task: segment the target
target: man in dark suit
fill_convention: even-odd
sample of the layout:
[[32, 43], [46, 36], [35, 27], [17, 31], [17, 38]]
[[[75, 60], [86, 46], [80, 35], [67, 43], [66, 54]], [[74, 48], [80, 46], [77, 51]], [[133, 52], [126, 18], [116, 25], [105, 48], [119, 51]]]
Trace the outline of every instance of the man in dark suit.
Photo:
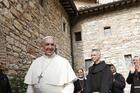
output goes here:
[[140, 57], [139, 56], [135, 56], [133, 59], [133, 62], [131, 66], [130, 67], [130, 71], [126, 81], [127, 81], [128, 84], [131, 84], [131, 89], [130, 93], [140, 93]]
[[4, 74], [3, 69], [3, 65], [1, 61], [0, 63], [0, 93], [12, 93], [11, 89], [8, 78], [6, 74]]

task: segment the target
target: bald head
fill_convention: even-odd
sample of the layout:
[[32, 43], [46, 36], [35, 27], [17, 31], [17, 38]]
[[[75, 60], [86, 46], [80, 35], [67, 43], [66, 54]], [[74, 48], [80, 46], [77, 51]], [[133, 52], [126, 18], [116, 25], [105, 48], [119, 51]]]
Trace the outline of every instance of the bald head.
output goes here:
[[43, 38], [41, 43], [43, 50], [45, 53], [45, 55], [50, 56], [54, 54], [56, 48], [56, 44], [53, 36], [47, 36]]

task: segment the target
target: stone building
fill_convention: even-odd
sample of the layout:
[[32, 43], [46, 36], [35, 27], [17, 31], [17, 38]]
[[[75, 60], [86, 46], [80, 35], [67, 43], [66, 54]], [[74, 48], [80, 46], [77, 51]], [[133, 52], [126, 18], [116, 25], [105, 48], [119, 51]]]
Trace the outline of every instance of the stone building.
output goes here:
[[[117, 64], [114, 60], [118, 61], [122, 61], [127, 65], [130, 63], [125, 63], [125, 61], [131, 61], [131, 58], [135, 55], [140, 55], [139, 52], [138, 48], [139, 44], [134, 42], [139, 42], [138, 36], [139, 38], [139, 0], [132, 1], [130, 0], [114, 0], [116, 1], [111, 0], [114, 2], [109, 1], [111, 2], [104, 4], [95, 3], [93, 7], [89, 6], [84, 7], [83, 8], [79, 8], [78, 14], [79, 13], [78, 17], [75, 18], [72, 29], [73, 35], [74, 52], [74, 59], [75, 65], [79, 67], [80, 65], [84, 67], [89, 65], [90, 57], [90, 53], [92, 48], [100, 48], [102, 52], [103, 58], [105, 60], [108, 62], [113, 62]], [[133, 44], [131, 42], [132, 40]], [[103, 0], [98, 0], [101, 1]]]
[[[102, 53], [102, 59], [109, 63], [113, 63], [117, 68], [118, 72], [122, 73], [126, 77], [128, 73], [128, 67], [131, 62], [132, 57], [136, 55], [140, 55], [140, 49], [139, 51], [140, 45], [140, 0], [0, 0], [0, 62], [4, 62], [9, 74], [14, 74], [19, 73], [16, 71], [26, 71], [30, 65], [33, 59], [39, 56], [42, 52], [39, 43], [42, 38], [47, 35], [51, 35], [55, 36], [58, 44], [57, 49], [57, 53], [67, 58], [71, 63], [75, 70], [81, 66], [87, 70], [91, 62], [90, 58], [91, 48], [100, 48]], [[129, 86], [125, 89], [127, 93], [129, 90]]]
[[[87, 70], [89, 66], [91, 63], [90, 55], [92, 47], [93, 48], [98, 48], [101, 50], [102, 54], [102, 59], [106, 61], [108, 63], [113, 63], [116, 67], [118, 72], [119, 72], [124, 75], [125, 79], [127, 76], [129, 71], [128, 68], [132, 61], [132, 57], [136, 55], [140, 56], [140, 49], [139, 51], [140, 45], [140, 5], [139, 0], [117, 0], [119, 1], [110, 2], [102, 4], [98, 4], [91, 7], [86, 7], [79, 10], [79, 15], [78, 19], [76, 19], [72, 28], [73, 35], [74, 51], [74, 58], [75, 66], [76, 68], [83, 67]], [[130, 86], [128, 84], [125, 89], [125, 93], [129, 93]]]
[[69, 14], [67, 14], [59, 1], [60, 0], [0, 0], [0, 62], [5, 62], [8, 69], [9, 74], [16, 74], [18, 70], [19, 71], [27, 70], [33, 59], [40, 55], [41, 54], [41, 50], [39, 44], [40, 40], [45, 36], [47, 35], [51, 35], [55, 36], [58, 44], [57, 49], [59, 54], [65, 57], [71, 61], [69, 62], [72, 62], [71, 53], [71, 49], [70, 28], [70, 21]]

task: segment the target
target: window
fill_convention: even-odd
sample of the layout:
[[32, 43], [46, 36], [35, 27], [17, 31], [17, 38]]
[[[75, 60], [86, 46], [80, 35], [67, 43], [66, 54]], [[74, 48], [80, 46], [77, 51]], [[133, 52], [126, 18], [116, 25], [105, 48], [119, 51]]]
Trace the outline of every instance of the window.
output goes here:
[[66, 24], [67, 23], [63, 22], [63, 31], [66, 32]]
[[88, 68], [91, 66], [92, 60], [90, 59], [86, 59], [85, 62], [85, 68], [88, 72]]
[[68, 24], [67, 20], [63, 17], [62, 18], [62, 31], [67, 33], [68, 29]]
[[124, 55], [126, 66], [129, 66], [132, 62], [132, 55], [130, 54], [126, 54], [128, 55]]
[[106, 26], [105, 28], [104, 26], [104, 35], [107, 36], [108, 36], [112, 35], [111, 31], [111, 27], [110, 26]]
[[75, 32], [75, 40], [77, 41], [81, 41], [82, 40], [81, 37], [81, 32]]

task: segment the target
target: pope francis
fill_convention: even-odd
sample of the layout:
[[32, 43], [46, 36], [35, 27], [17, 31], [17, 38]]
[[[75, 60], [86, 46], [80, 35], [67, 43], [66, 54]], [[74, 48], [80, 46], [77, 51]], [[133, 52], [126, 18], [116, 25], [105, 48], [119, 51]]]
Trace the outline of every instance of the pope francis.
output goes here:
[[55, 53], [56, 45], [55, 41], [53, 36], [47, 36], [42, 40], [41, 44], [44, 52], [44, 55], [43, 55], [35, 60], [34, 60], [29, 69], [25, 77], [25, 79], [24, 83], [28, 84], [27, 92], [25, 93], [73, 93], [74, 88], [73, 83], [73, 82], [76, 78], [76, 76], [68, 61], [64, 58], [60, 56]]

